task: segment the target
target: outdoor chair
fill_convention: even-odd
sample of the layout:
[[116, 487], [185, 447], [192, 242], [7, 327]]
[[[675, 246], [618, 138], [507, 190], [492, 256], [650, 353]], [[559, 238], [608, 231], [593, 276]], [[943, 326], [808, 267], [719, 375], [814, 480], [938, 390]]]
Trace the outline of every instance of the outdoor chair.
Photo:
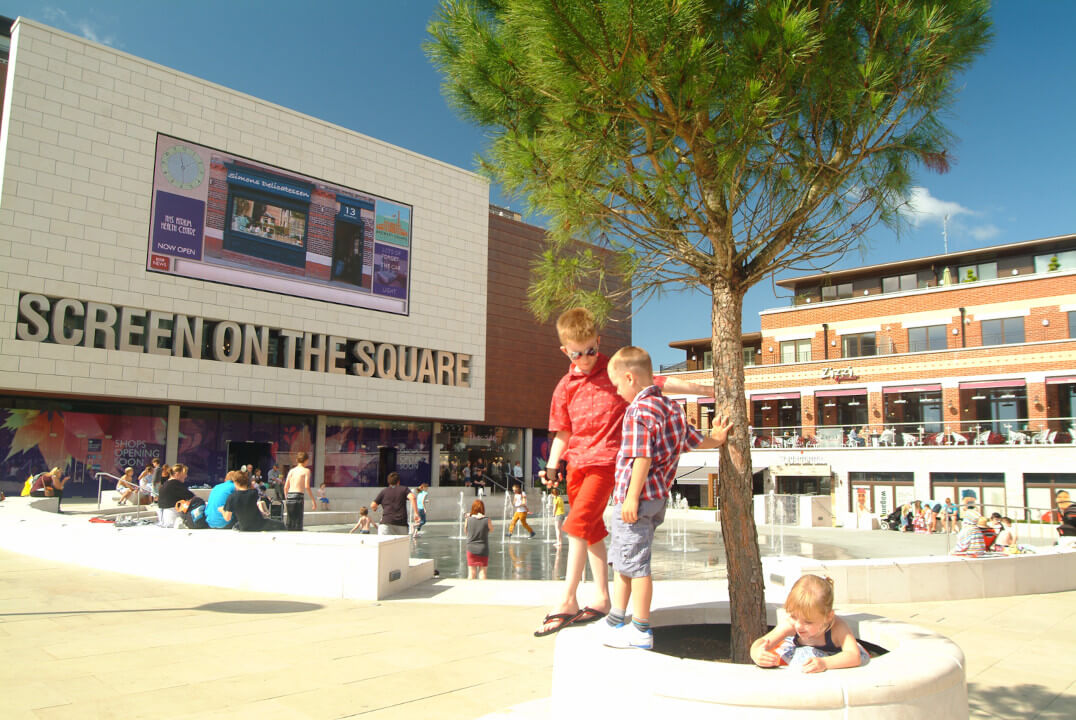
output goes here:
[[902, 433], [902, 441], [905, 446], [917, 446], [921, 444], [918, 437], [912, 434], [908, 433]]
[[1030, 439], [1026, 433], [1009, 430], [1009, 444], [1029, 444]]
[[950, 433], [952, 440], [952, 445], [967, 445], [968, 441], [966, 436], [960, 433], [956, 432]]
[[1047, 441], [1048, 431], [1043, 430], [1034, 434], [1031, 439], [1031, 444], [1045, 444]]
[[895, 430], [891, 429], [885, 429], [880, 435], [878, 441], [879, 446], [895, 446]]
[[991, 433], [990, 429], [977, 434], [972, 444], [979, 445], [988, 445], [989, 439]]

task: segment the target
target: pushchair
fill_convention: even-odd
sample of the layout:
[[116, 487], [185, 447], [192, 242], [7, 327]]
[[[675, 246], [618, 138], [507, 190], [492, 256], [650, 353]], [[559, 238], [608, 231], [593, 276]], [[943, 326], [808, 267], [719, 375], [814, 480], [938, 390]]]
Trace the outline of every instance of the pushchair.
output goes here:
[[900, 508], [897, 508], [892, 512], [879, 518], [879, 525], [881, 529], [888, 530], [899, 531], [901, 526], [900, 517]]

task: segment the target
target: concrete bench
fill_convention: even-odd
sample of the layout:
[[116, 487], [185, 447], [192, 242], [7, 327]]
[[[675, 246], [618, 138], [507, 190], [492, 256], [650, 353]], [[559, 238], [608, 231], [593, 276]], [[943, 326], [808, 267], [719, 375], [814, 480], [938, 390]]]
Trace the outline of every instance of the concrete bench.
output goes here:
[[30, 504], [10, 503], [12, 510], [0, 516], [0, 546], [15, 552], [105, 570], [175, 581], [256, 591], [306, 595], [315, 597], [381, 600], [433, 577], [434, 560], [410, 559], [410, 541], [408, 537], [308, 532], [277, 532], [245, 533], [229, 530], [180, 530], [146, 526], [118, 527], [104, 523], [90, 523], [86, 515], [54, 515], [41, 512]]
[[[710, 720], [718, 716], [749, 720], [781, 720], [787, 718], [842, 719], [900, 718], [904, 720], [943, 720], [969, 717], [963, 652], [952, 641], [916, 626], [867, 615], [843, 616], [857, 637], [887, 649], [889, 653], [872, 659], [864, 666], [808, 675], [789, 668], [765, 669], [749, 665], [681, 659], [653, 652], [620, 650], [604, 647], [584, 628], [570, 628], [558, 633], [554, 657], [552, 717], [647, 717]], [[651, 616], [652, 627], [729, 623], [728, 603], [656, 609]], [[646, 678], [623, 692], [625, 678]], [[771, 624], [776, 621], [776, 607], [767, 608]]]
[[763, 558], [763, 567], [767, 588], [783, 587], [786, 593], [801, 575], [812, 574], [831, 577], [834, 581], [835, 603], [840, 604], [868, 604], [958, 600], [1056, 592], [1076, 590], [1076, 551], [1053, 546], [1034, 554], [1018, 555], [990, 555], [979, 558], [943, 556], [825, 561], [802, 557]]

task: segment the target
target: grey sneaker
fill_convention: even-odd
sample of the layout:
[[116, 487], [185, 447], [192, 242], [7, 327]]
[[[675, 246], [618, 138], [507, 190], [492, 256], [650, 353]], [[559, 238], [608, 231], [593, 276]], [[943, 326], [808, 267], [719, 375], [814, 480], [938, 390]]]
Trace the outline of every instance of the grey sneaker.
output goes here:
[[608, 647], [626, 649], [631, 648], [649, 650], [653, 649], [653, 634], [652, 630], [641, 631], [631, 622], [616, 628], [614, 628], [605, 623], [609, 633], [604, 637], [603, 644]]

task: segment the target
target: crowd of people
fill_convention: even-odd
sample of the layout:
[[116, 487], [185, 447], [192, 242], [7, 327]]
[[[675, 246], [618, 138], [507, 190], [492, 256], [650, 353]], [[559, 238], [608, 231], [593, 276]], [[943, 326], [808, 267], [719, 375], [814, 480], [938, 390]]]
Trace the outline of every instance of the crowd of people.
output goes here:
[[512, 482], [522, 482], [524, 474], [521, 462], [511, 463], [498, 455], [488, 462], [480, 456], [472, 460], [463, 460], [451, 458], [443, 462], [440, 467], [440, 483], [442, 487], [460, 485], [473, 488], [475, 497], [481, 498], [487, 496], [487, 491], [497, 487], [508, 489]]

